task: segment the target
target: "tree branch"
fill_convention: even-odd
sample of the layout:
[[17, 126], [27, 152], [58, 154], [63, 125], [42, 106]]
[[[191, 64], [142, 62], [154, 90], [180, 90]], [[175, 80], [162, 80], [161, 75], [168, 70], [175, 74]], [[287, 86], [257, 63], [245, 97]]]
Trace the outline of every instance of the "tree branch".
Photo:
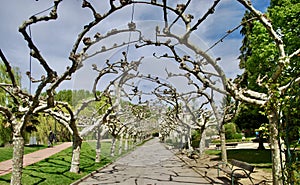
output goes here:
[[6, 67], [6, 71], [8, 74], [11, 80], [13, 87], [18, 87], [18, 83], [17, 85], [14, 74], [12, 70], [12, 68], [9, 63], [5, 56], [4, 55], [1, 49], [0, 50], [0, 56]]

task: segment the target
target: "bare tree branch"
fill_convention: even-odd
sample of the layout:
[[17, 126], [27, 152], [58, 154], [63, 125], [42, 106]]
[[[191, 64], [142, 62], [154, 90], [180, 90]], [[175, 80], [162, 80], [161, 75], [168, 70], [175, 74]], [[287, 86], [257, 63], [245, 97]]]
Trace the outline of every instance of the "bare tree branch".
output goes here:
[[12, 68], [9, 63], [5, 56], [4, 55], [1, 49], [0, 50], [0, 56], [6, 67], [6, 72], [8, 73], [12, 83], [13, 87], [18, 87], [17, 83], [16, 82], [15, 77], [13, 73]]
[[215, 12], [215, 8], [218, 4], [221, 1], [219, 0], [215, 0], [213, 4], [203, 16], [202, 18], [198, 20], [196, 24], [189, 30], [188, 31], [183, 38], [187, 39], [190, 36], [191, 32], [192, 32], [198, 28], [198, 27], [209, 15], [214, 13]]

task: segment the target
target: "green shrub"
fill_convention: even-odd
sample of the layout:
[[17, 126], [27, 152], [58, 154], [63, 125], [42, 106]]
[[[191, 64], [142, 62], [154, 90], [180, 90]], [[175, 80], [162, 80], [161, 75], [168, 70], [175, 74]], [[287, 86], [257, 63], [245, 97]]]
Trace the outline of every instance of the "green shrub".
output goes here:
[[0, 146], [3, 146], [11, 141], [11, 136], [12, 130], [11, 132], [11, 127], [5, 127], [3, 121], [2, 123], [3, 119], [2, 121], [0, 117]]
[[199, 144], [200, 140], [192, 140], [191, 145], [193, 148], [199, 148]]
[[224, 125], [225, 129], [225, 135], [226, 139], [234, 139], [234, 134], [236, 134], [236, 125], [233, 123], [228, 123]]
[[153, 135], [151, 136], [155, 137], [159, 137], [159, 133], [157, 132], [151, 134]]
[[235, 123], [229, 123], [224, 125], [225, 127], [225, 134], [226, 140], [233, 139], [242, 139], [243, 135], [241, 133], [237, 133], [237, 128]]
[[193, 130], [192, 133], [191, 142], [191, 146], [194, 148], [199, 148], [199, 144], [201, 136], [199, 130]]
[[235, 133], [234, 136], [233, 140], [234, 139], [242, 139], [243, 138], [243, 134], [241, 133]]

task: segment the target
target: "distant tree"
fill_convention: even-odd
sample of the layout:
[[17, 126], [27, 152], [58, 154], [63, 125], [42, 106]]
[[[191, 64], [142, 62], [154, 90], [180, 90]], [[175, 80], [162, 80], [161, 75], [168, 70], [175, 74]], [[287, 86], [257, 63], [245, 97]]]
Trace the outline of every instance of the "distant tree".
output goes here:
[[55, 99], [58, 101], [63, 101], [68, 103], [72, 106], [75, 107], [83, 101], [84, 100], [93, 97], [93, 93], [87, 90], [86, 90], [80, 89], [82, 90], [64, 90], [58, 91], [55, 95]]
[[238, 134], [237, 128], [235, 124], [236, 123], [228, 123], [224, 125], [225, 129], [225, 135], [226, 139], [241, 139], [242, 137], [242, 136], [239, 132]]
[[[9, 142], [10, 141], [12, 141], [12, 130], [11, 123], [10, 125], [2, 114], [0, 114], [0, 146], [2, 146]], [[5, 91], [5, 89], [0, 87], [0, 104], [5, 104], [8, 106], [12, 106], [13, 102], [10, 96], [6, 93], [9, 93]], [[6, 67], [1, 59], [0, 66], [0, 83], [10, 83], [10, 79], [8, 73], [6, 73]], [[16, 77], [17, 84], [20, 85], [21, 79], [21, 77], [20, 72], [18, 68], [14, 68], [12, 71], [13, 73]]]
[[238, 127], [238, 128], [244, 132], [246, 137], [253, 136], [255, 135], [254, 130], [260, 127], [262, 125], [260, 124], [266, 123], [268, 122], [268, 118], [263, 113], [262, 115], [263, 109], [257, 106], [250, 104], [245, 103], [241, 103], [239, 107], [239, 109], [238, 114], [234, 117], [233, 121]]
[[62, 91], [58, 91], [55, 95], [55, 99], [58, 101], [62, 101], [66, 102], [71, 105], [72, 105], [72, 97], [73, 91], [71, 90], [60, 90]]
[[7, 124], [7, 123], [3, 117], [3, 116], [0, 115], [0, 146], [3, 146], [11, 141], [12, 135], [12, 130], [9, 124]]

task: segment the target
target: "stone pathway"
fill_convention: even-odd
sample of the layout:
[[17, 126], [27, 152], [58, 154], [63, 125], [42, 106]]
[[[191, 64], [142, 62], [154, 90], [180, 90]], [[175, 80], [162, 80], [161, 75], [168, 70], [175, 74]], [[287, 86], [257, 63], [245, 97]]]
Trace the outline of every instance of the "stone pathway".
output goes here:
[[115, 184], [122, 185], [186, 185], [212, 184], [207, 181], [207, 180], [197, 173], [190, 167], [168, 150], [161, 144], [157, 138], [154, 138], [143, 145], [139, 147], [134, 151], [110, 165], [95, 173], [93, 173], [87, 177], [82, 179], [73, 184], [88, 185], [94, 185], [98, 184], [105, 185], [111, 185]]
[[[72, 142], [65, 142], [59, 145], [56, 145], [52, 147], [40, 150], [24, 155], [23, 166], [24, 167], [32, 164], [42, 160], [51, 156], [71, 146], [72, 146]], [[0, 176], [10, 173], [12, 169], [12, 160], [8, 160], [6, 161], [0, 162]]]

